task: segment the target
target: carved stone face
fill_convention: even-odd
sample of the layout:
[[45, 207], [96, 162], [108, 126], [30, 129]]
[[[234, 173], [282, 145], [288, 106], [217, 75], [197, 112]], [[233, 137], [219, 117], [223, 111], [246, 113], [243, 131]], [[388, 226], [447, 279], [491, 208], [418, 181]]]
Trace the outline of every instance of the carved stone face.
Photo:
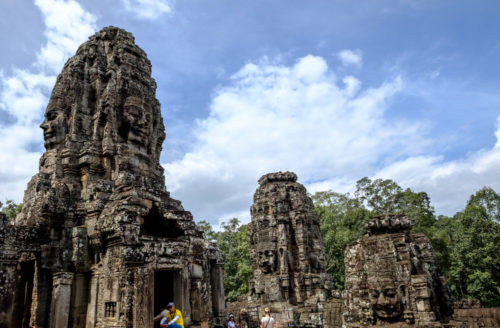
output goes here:
[[54, 103], [50, 102], [47, 109], [44, 122], [40, 126], [44, 132], [44, 145], [47, 150], [53, 149], [64, 142], [65, 137], [67, 133], [67, 123], [65, 111], [60, 108], [54, 101]]
[[124, 106], [123, 115], [124, 125], [128, 127], [127, 132], [127, 140], [141, 145], [146, 145], [150, 137], [149, 126], [150, 118], [150, 114], [146, 110], [141, 99], [137, 97], [131, 96], [126, 99]]
[[397, 317], [401, 315], [403, 311], [402, 297], [397, 287], [393, 281], [384, 281], [376, 283], [369, 287], [370, 303], [374, 313], [376, 314], [376, 316], [382, 319], [392, 319]]
[[275, 271], [276, 267], [276, 251], [272, 250], [265, 250], [267, 251], [263, 251], [259, 252], [259, 265], [263, 272], [266, 273], [270, 273]]

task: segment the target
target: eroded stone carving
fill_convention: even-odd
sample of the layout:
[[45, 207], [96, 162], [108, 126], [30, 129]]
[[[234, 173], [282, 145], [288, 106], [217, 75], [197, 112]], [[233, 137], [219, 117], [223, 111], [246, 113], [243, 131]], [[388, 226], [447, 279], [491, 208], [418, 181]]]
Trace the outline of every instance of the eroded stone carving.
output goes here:
[[[5, 234], [0, 241], [1, 279], [6, 285], [1, 295], [2, 317], [8, 325], [23, 326], [28, 322], [37, 327], [110, 327], [144, 327], [153, 325], [152, 319], [159, 306], [173, 300], [184, 314], [184, 322], [215, 325], [224, 315], [224, 299], [222, 281], [222, 258], [216, 246], [204, 240], [191, 215], [166, 191], [163, 170], [159, 162], [162, 143], [165, 137], [160, 105], [155, 96], [156, 84], [151, 75], [151, 65], [144, 51], [137, 46], [131, 33], [109, 26], [89, 38], [66, 63], [54, 86], [42, 125], [46, 150], [41, 159], [39, 171], [29, 182], [22, 211], [15, 220], [15, 225], [1, 224]], [[10, 235], [23, 235], [15, 241]]]
[[278, 172], [265, 175], [258, 180], [260, 185], [254, 196], [254, 202], [251, 208], [251, 222], [249, 226], [249, 238], [254, 278], [250, 283], [250, 306], [270, 307], [278, 326], [299, 322], [308, 327], [323, 326], [323, 315], [324, 303], [331, 298], [331, 280], [325, 269], [325, 261], [319, 219], [314, 210], [313, 204], [303, 185], [297, 183], [297, 176], [291, 172]]
[[440, 321], [448, 321], [452, 312], [451, 295], [445, 282], [439, 271], [433, 251], [429, 241], [424, 235], [410, 233], [412, 223], [410, 219], [403, 215], [388, 214], [375, 217], [367, 224], [367, 234], [347, 247], [345, 253], [346, 282], [345, 289], [345, 303], [346, 311], [344, 319], [348, 326], [356, 327], [360, 324], [365, 326], [376, 325], [385, 325], [400, 322], [409, 325], [440, 327]]

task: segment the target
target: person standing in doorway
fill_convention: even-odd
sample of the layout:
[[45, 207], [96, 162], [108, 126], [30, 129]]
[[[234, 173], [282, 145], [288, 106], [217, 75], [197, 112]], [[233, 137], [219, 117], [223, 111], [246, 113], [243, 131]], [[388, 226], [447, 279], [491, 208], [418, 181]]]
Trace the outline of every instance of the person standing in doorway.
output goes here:
[[264, 311], [265, 312], [265, 316], [261, 319], [261, 328], [272, 328], [275, 320], [270, 315], [270, 311], [268, 307], [266, 307]]
[[160, 324], [161, 327], [176, 328], [184, 328], [182, 314], [180, 310], [176, 309], [174, 302], [170, 302], [167, 306], [168, 313], [165, 316], [161, 321]]

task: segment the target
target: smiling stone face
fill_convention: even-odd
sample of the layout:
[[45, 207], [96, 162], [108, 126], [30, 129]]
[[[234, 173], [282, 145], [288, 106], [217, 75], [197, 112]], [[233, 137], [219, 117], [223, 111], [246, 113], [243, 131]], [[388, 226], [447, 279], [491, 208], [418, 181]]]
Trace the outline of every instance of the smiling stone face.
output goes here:
[[369, 283], [370, 306], [377, 317], [387, 320], [399, 317], [403, 312], [403, 306], [401, 294], [393, 281], [387, 280], [383, 281], [380, 281]]
[[65, 111], [59, 106], [57, 101], [51, 101], [48, 106], [45, 115], [45, 121], [39, 126], [43, 129], [44, 139], [44, 144], [46, 149], [48, 150], [56, 148], [64, 142], [65, 137], [67, 133], [67, 119]]
[[123, 119], [122, 126], [123, 136], [129, 141], [140, 145], [144, 145], [146, 141], [150, 139], [150, 134], [149, 125], [151, 118], [143, 103], [142, 99], [134, 96], [130, 96], [125, 101], [123, 109]]
[[263, 273], [271, 273], [275, 271], [276, 269], [276, 251], [274, 250], [267, 250], [259, 252], [259, 265]]

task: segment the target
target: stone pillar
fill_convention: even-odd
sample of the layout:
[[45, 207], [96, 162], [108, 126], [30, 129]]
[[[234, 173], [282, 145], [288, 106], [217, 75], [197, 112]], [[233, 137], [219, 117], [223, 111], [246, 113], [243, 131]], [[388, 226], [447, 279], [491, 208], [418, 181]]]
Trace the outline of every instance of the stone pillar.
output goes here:
[[76, 273], [73, 286], [72, 300], [71, 304], [72, 306], [71, 311], [72, 323], [73, 321], [72, 328], [85, 328], [86, 322], [86, 312], [88, 301], [88, 296], [87, 281], [86, 277], [84, 273]]
[[214, 279], [212, 282], [212, 302], [214, 302], [213, 306], [214, 312], [214, 316], [219, 319], [225, 315], [225, 304], [223, 274], [223, 263], [216, 263], [212, 269], [214, 272]]
[[17, 262], [12, 262], [10, 263], [0, 258], [0, 328], [6, 328], [10, 326], [14, 301], [14, 295], [16, 287], [16, 278], [17, 274], [16, 267]]
[[94, 328], [96, 323], [98, 292], [98, 288], [99, 276], [98, 272], [94, 269], [91, 276], [89, 292], [89, 301], [87, 309], [87, 313], [86, 326], [88, 328]]
[[68, 323], [69, 315], [71, 298], [71, 294], [73, 278], [74, 274], [69, 272], [61, 272], [54, 274], [53, 279], [52, 307], [51, 308], [51, 323], [50, 328], [68, 328]]

